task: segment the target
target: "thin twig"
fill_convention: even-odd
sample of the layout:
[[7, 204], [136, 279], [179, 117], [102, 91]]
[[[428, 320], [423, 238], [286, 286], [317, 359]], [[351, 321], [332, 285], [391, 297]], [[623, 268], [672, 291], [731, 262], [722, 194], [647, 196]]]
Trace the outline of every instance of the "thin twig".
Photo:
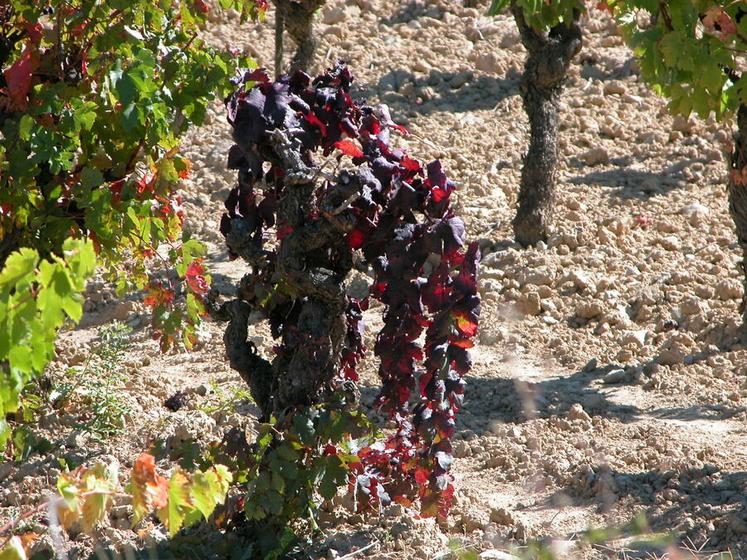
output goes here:
[[351, 204], [360, 198], [361, 194], [362, 193], [356, 192], [349, 197], [340, 205], [332, 211], [327, 213], [332, 215], [336, 216], [343, 212]]
[[284, 10], [278, 5], [276, 5], [275, 18], [276, 16], [275, 27], [275, 55], [274, 62], [276, 78], [279, 78], [283, 70], [283, 37], [285, 22], [284, 24], [285, 17]]
[[369, 549], [378, 544], [378, 541], [373, 541], [367, 545], [355, 551], [349, 553], [345, 555], [339, 557], [338, 560], [342, 560], [351, 559], [355, 558], [357, 555]]

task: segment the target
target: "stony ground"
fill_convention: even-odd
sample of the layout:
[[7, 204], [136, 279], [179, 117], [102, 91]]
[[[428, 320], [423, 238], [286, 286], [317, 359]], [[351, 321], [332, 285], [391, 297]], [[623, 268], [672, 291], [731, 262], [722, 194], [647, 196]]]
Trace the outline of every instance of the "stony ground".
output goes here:
[[[736, 265], [739, 256], [724, 187], [730, 131], [723, 123], [668, 117], [665, 102], [652, 96], [639, 79], [631, 54], [622, 44], [611, 21], [596, 12], [585, 24], [584, 49], [573, 66], [563, 103], [559, 197], [555, 233], [546, 244], [523, 251], [512, 242], [511, 223], [528, 127], [517, 89], [524, 51], [509, 17], [486, 17], [487, 2], [430, 1], [334, 0], [318, 16], [319, 68], [341, 58], [349, 62], [357, 77], [357, 93], [386, 103], [413, 134], [400, 143], [421, 159], [439, 158], [461, 187], [457, 207], [484, 251], [482, 279], [483, 321], [459, 428], [456, 463], [457, 502], [448, 525], [416, 519], [397, 505], [372, 524], [343, 524], [331, 511], [325, 515], [327, 558], [371, 544], [358, 558], [447, 558], [450, 539], [491, 559], [534, 538], [551, 543], [560, 558], [709, 558], [714, 551], [730, 551], [734, 558], [747, 557], [747, 470], [746, 393], [747, 350], [735, 341], [742, 290]], [[126, 429], [113, 439], [98, 441], [79, 428], [81, 418], [62, 413], [45, 416], [42, 427], [58, 449], [31, 457], [25, 466], [0, 465], [0, 518], [36, 502], [62, 465], [102, 457], [127, 469], [138, 452], [157, 443], [165, 467], [237, 425], [251, 428], [255, 417], [237, 375], [228, 368], [222, 352], [221, 325], [207, 324], [202, 347], [191, 354], [160, 355], [149, 335], [137, 301], [116, 301], [105, 282], [91, 286], [85, 323], [62, 337], [60, 358], [51, 371], [59, 378], [68, 367], [93, 367], [126, 407]], [[221, 106], [217, 102], [206, 126], [190, 136], [184, 148], [194, 164], [194, 176], [184, 184], [189, 227], [212, 248], [215, 284], [227, 294], [242, 272], [239, 264], [228, 262], [217, 226], [224, 198], [235, 177], [224, 168], [230, 139]], [[216, 44], [242, 48], [268, 67], [272, 61], [272, 13], [265, 24], [239, 26], [233, 17], [216, 15], [207, 38]], [[117, 318], [134, 330], [116, 360], [88, 359], [102, 345], [101, 329]], [[593, 526], [622, 526], [644, 513], [649, 537], [610, 533], [603, 546], [583, 544], [579, 534]], [[156, 528], [133, 537], [125, 522], [100, 534], [99, 544], [136, 543], [144, 549], [165, 538]], [[181, 389], [189, 394], [186, 408], [171, 413], [162, 402]], [[678, 547], [667, 550], [654, 536], [672, 532]], [[375, 387], [375, 363], [365, 365], [364, 385]], [[90, 550], [94, 542], [81, 535], [70, 550]], [[259, 346], [272, 344], [267, 332], [252, 333]], [[218, 547], [194, 557], [224, 558]], [[376, 308], [370, 316], [370, 342], [377, 327]]]

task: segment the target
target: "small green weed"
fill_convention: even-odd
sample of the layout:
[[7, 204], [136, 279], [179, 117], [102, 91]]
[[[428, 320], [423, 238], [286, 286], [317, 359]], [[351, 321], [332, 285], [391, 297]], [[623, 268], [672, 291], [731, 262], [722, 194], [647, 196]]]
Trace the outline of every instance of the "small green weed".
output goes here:
[[100, 330], [100, 341], [90, 354], [82, 368], [69, 368], [65, 374], [72, 380], [62, 382], [55, 387], [50, 396], [53, 406], [61, 410], [71, 408], [77, 409], [84, 421], [77, 426], [99, 439], [115, 435], [124, 429], [127, 415], [132, 411], [121, 399], [115, 389], [128, 380], [121, 367], [123, 355], [129, 346], [132, 329], [120, 323], [116, 322]]
[[214, 402], [203, 405], [198, 409], [208, 415], [212, 415], [220, 411], [228, 413], [233, 412], [236, 405], [243, 401], [254, 402], [250, 393], [247, 389], [240, 387], [233, 386], [225, 389], [215, 382], [211, 380], [210, 385], [211, 389], [215, 396]]

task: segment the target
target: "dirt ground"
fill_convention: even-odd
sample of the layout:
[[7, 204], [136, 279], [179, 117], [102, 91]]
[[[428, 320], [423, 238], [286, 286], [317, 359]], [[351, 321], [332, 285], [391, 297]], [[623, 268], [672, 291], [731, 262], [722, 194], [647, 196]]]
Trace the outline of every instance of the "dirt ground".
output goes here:
[[[546, 244], [523, 251], [513, 242], [511, 226], [528, 127], [517, 88], [524, 55], [513, 21], [507, 16], [487, 17], [487, 0], [468, 8], [456, 0], [414, 1], [334, 0], [317, 15], [319, 69], [342, 57], [356, 74], [357, 94], [389, 105], [393, 116], [413, 133], [399, 143], [421, 160], [441, 159], [451, 178], [461, 185], [456, 204], [472, 238], [479, 239], [484, 252], [481, 286], [483, 317], [464, 407], [459, 418], [455, 464], [457, 499], [448, 525], [420, 519], [396, 505], [368, 524], [354, 517], [343, 526], [334, 512], [327, 512], [319, 548], [330, 559], [368, 545], [356, 558], [454, 558], [471, 548], [483, 558], [507, 558], [533, 538], [550, 544], [559, 558], [710, 558], [715, 551], [729, 551], [733, 558], [747, 558], [747, 408], [747, 351], [736, 339], [742, 288], [736, 264], [739, 254], [724, 189], [730, 128], [721, 123], [669, 117], [664, 101], [653, 96], [640, 81], [632, 55], [617, 36], [613, 21], [595, 11], [584, 24], [584, 48], [575, 61], [563, 99], [560, 176], [555, 232]], [[252, 428], [256, 410], [244, 397], [240, 378], [227, 367], [218, 324], [206, 324], [197, 352], [161, 355], [150, 337], [138, 298], [118, 301], [107, 283], [92, 284], [82, 325], [62, 335], [60, 359], [50, 369], [59, 379], [69, 367], [85, 368], [91, 350], [101, 346], [101, 329], [117, 319], [134, 329], [108, 386], [127, 407], [126, 428], [113, 439], [99, 441], [79, 428], [79, 419], [63, 414], [46, 415], [41, 426], [57, 449], [33, 455], [23, 466], [0, 465], [0, 521], [37, 502], [61, 468], [60, 455], [68, 464], [99, 459], [118, 463], [124, 473], [140, 451], [158, 443], [164, 468], [237, 425]], [[193, 177], [184, 183], [188, 228], [210, 245], [215, 286], [228, 295], [243, 271], [240, 262], [229, 262], [218, 229], [223, 200], [235, 178], [224, 166], [231, 141], [222, 106], [216, 102], [206, 126], [190, 134], [183, 148], [193, 163]], [[264, 66], [272, 66], [273, 12], [265, 23], [240, 26], [234, 17], [216, 15], [206, 38], [216, 45], [242, 48]], [[144, 548], [166, 540], [160, 529], [149, 527], [132, 534], [125, 521], [102, 531], [97, 540], [102, 547], [133, 543]], [[644, 513], [649, 535], [610, 534], [603, 544], [586, 545], [580, 535], [591, 527], [624, 525]], [[364, 366], [364, 400], [376, 392], [376, 363]], [[162, 402], [180, 390], [188, 394], [186, 407], [173, 413]], [[230, 558], [210, 546], [174, 558]], [[80, 536], [69, 545], [71, 559], [94, 546], [89, 537]], [[368, 344], [372, 348], [380, 309], [370, 310]], [[259, 327], [251, 334], [260, 347], [269, 348], [273, 340]], [[671, 533], [677, 546], [669, 549], [657, 537]]]

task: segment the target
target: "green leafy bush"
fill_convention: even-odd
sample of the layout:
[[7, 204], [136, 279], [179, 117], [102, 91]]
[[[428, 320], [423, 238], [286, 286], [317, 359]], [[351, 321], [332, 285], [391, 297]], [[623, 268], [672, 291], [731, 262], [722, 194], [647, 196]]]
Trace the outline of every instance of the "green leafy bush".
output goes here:
[[[736, 124], [735, 141], [724, 147], [730, 151], [728, 187], [730, 213], [734, 221], [738, 240], [743, 254], [741, 266], [745, 291], [747, 295], [747, 183], [747, 78], [744, 74], [744, 57], [747, 51], [747, 12], [744, 2], [729, 0], [700, 0], [692, 2], [658, 2], [650, 0], [609, 0], [600, 4], [615, 16], [626, 39], [640, 61], [641, 75], [655, 92], [669, 99], [669, 108], [673, 113], [688, 116], [693, 112], [704, 118], [712, 115], [730, 125]], [[743, 298], [741, 309], [743, 316], [742, 338], [747, 340], [747, 298]]]
[[[189, 173], [191, 163], [179, 154], [179, 139], [189, 126], [204, 122], [207, 104], [230, 91], [235, 68], [251, 64], [241, 56], [208, 48], [198, 37], [199, 26], [204, 23], [208, 6], [200, 0], [16, 0], [0, 8], [0, 67], [0, 322], [0, 447], [11, 434], [5, 416], [17, 410], [19, 394], [29, 380], [40, 373], [54, 353], [55, 335], [66, 319], [77, 321], [81, 315], [81, 293], [96, 265], [102, 265], [121, 292], [135, 288], [149, 291], [144, 302], [154, 308], [154, 326], [165, 350], [180, 342], [192, 346], [209, 280], [200, 261], [205, 249], [183, 232], [178, 182]], [[239, 9], [244, 18], [255, 15], [264, 4], [246, 0], [221, 0], [221, 7]], [[160, 265], [176, 271], [164, 280], [154, 281], [149, 272]]]
[[669, 108], [675, 113], [687, 115], [693, 112], [705, 118], [713, 111], [718, 119], [731, 116], [747, 99], [747, 82], [737, 73], [741, 59], [747, 51], [747, 21], [744, 3], [731, 0], [683, 2], [628, 1], [610, 0], [603, 4], [615, 15], [623, 34], [640, 61], [641, 75], [656, 93], [670, 98]]

